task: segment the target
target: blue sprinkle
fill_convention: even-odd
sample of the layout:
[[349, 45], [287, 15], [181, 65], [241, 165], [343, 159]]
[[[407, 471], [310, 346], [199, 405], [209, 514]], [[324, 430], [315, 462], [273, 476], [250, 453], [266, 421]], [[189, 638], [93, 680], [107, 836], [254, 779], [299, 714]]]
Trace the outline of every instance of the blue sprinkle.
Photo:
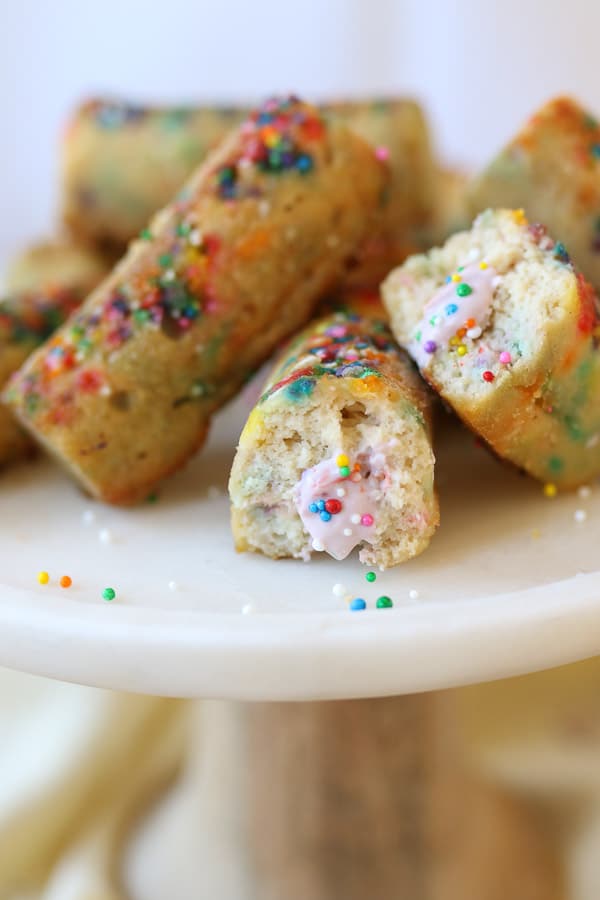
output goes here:
[[319, 510], [317, 505], [315, 502], [311, 502], [309, 506], [309, 511], [316, 514]]
[[600, 159], [600, 145], [599, 143], [595, 143], [591, 145], [590, 149], [592, 154], [594, 158], [599, 159]]
[[445, 280], [446, 283], [450, 283], [452, 279], [451, 280], [451, 276], [447, 276]]
[[458, 311], [458, 306], [454, 303], [449, 303], [445, 308], [445, 312], [447, 316], [450, 316], [454, 314]]
[[366, 609], [366, 603], [364, 599], [360, 598], [355, 598], [350, 601], [349, 608], [352, 611], [358, 611]]
[[320, 513], [320, 517], [322, 521], [326, 522], [330, 521], [331, 517], [331, 515], [327, 510], [323, 509]]
[[566, 249], [565, 245], [561, 242], [557, 242], [554, 247], [553, 252], [554, 257], [561, 262], [566, 263], [570, 263], [570, 257]]
[[308, 377], [301, 377], [286, 386], [285, 392], [288, 398], [293, 401], [299, 401], [311, 395], [315, 385], [315, 379]]
[[313, 162], [311, 157], [306, 154], [302, 154], [297, 158], [296, 163], [296, 168], [302, 173], [306, 173], [310, 171], [313, 166]]
[[325, 501], [322, 499], [317, 502], [317, 504], [318, 510], [322, 511], [325, 510]]

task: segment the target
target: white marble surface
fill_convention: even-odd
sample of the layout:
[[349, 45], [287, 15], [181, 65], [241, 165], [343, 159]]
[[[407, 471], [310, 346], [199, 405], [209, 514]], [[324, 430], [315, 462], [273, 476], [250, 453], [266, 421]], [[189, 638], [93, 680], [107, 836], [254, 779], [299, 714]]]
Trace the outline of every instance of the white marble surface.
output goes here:
[[[156, 503], [122, 511], [91, 502], [50, 462], [25, 463], [0, 477], [0, 665], [97, 686], [167, 695], [248, 699], [301, 699], [373, 696], [417, 691], [496, 678], [573, 661], [600, 652], [600, 578], [596, 538], [600, 512], [600, 486], [591, 485], [588, 498], [569, 494], [549, 501], [539, 485], [493, 460], [456, 426], [443, 422], [437, 434], [442, 524], [429, 549], [420, 558], [378, 575], [376, 583], [368, 585], [357, 559], [338, 562], [321, 556], [309, 564], [235, 554], [229, 529], [226, 479], [236, 439], [250, 403], [243, 397], [219, 419], [208, 447], [187, 469], [163, 487]], [[331, 590], [339, 582], [369, 603], [366, 612], [352, 612]], [[382, 593], [394, 599], [394, 609], [375, 609], [375, 600]], [[103, 587], [114, 586], [117, 598], [110, 604], [100, 598]], [[51, 584], [41, 587], [35, 577], [42, 568], [51, 574]], [[66, 591], [57, 585], [61, 574], [70, 574], [74, 585]], [[585, 521], [576, 522], [577, 510], [585, 510]]]

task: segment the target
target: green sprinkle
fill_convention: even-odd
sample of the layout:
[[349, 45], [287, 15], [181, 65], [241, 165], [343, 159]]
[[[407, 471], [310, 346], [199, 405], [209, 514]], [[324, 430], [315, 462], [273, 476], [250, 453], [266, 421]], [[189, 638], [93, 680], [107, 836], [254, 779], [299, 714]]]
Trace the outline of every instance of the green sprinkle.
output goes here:
[[473, 291], [469, 284], [463, 283], [459, 283], [456, 288], [456, 292], [458, 296], [463, 297], [470, 295]]
[[376, 602], [376, 608], [389, 608], [393, 607], [393, 603], [390, 597], [384, 595], [378, 598]]
[[171, 266], [173, 262], [173, 258], [171, 254], [167, 253], [160, 255], [158, 260], [160, 267], [167, 268]]
[[372, 571], [370, 571], [366, 573], [365, 577], [366, 581], [370, 583], [375, 582], [376, 578], [376, 573]]
[[102, 598], [107, 601], [111, 601], [115, 598], [116, 594], [115, 590], [110, 587], [106, 587], [102, 592]]
[[463, 271], [465, 267], [463, 266], [459, 266], [457, 270], [458, 272], [462, 272]]
[[349, 466], [343, 466], [339, 468], [339, 473], [341, 477], [345, 478], [349, 477], [350, 474], [350, 470]]
[[143, 323], [147, 321], [152, 317], [149, 311], [145, 309], [136, 309], [133, 313], [133, 318], [138, 322]]
[[147, 503], [152, 504], [156, 503], [158, 500], [158, 493], [156, 492], [152, 492], [147, 496], [146, 501]]
[[153, 240], [153, 236], [149, 228], [143, 228], [139, 235], [140, 240], [150, 241]]
[[422, 337], [422, 333], [420, 329], [419, 331], [416, 332], [415, 336], [415, 340], [418, 342], [420, 342]]
[[176, 234], [181, 237], [185, 237], [189, 234], [191, 230], [191, 226], [187, 222], [182, 222], [177, 225], [176, 230]]
[[562, 459], [554, 456], [549, 459], [549, 467], [552, 472], [558, 472], [562, 470], [564, 464]]

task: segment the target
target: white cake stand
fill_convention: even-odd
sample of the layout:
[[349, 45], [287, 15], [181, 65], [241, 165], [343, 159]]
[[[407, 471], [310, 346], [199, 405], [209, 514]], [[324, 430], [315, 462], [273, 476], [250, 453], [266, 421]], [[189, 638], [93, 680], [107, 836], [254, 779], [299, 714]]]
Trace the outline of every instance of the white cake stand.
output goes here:
[[[196, 824], [192, 826], [188, 807], [185, 834], [197, 834], [199, 818], [205, 823], [202, 852], [189, 851], [206, 890], [188, 896], [274, 899], [388, 896], [389, 884], [406, 883], [409, 897], [417, 897], [414, 866], [389, 864], [389, 855], [406, 860], [408, 832], [399, 833], [397, 822], [416, 812], [387, 802], [387, 786], [393, 783], [399, 797], [431, 740], [421, 725], [429, 699], [415, 697], [325, 706], [308, 701], [405, 695], [528, 672], [597, 655], [600, 650], [600, 567], [596, 536], [600, 513], [600, 487], [548, 500], [539, 485], [498, 464], [456, 425], [443, 421], [438, 446], [442, 527], [424, 555], [367, 583], [357, 560], [275, 561], [234, 553], [228, 525], [227, 476], [236, 439], [251, 402], [244, 396], [217, 420], [209, 445], [193, 464], [162, 488], [156, 500], [134, 510], [116, 510], [90, 501], [50, 462], [23, 464], [0, 477], [0, 665], [68, 681], [154, 695], [242, 701], [306, 701], [295, 705], [215, 703], [206, 706], [202, 753], [194, 754], [193, 774]], [[165, 883], [154, 869], [161, 854], [153, 849], [144, 896], [164, 897]], [[337, 582], [368, 602], [366, 611], [354, 612], [331, 590]], [[314, 855], [327, 832], [331, 853], [317, 864]], [[374, 607], [382, 593], [393, 599], [392, 610]], [[49, 571], [50, 584], [38, 585], [38, 571]], [[101, 598], [106, 586], [117, 592], [112, 603]], [[339, 777], [347, 751], [350, 777]], [[62, 574], [74, 580], [67, 590], [58, 585]], [[335, 891], [330, 883], [332, 864], [338, 873]], [[345, 859], [353, 878], [337, 870]]]

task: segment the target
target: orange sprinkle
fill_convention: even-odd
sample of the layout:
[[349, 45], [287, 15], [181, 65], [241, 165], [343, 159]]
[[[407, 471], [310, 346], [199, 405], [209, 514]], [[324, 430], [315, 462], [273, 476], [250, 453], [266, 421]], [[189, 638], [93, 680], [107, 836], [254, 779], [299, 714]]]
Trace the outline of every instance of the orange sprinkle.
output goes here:
[[467, 329], [473, 328], [476, 324], [476, 320], [474, 318], [470, 318], [466, 320], [466, 325]]
[[71, 577], [67, 575], [63, 575], [60, 579], [60, 586], [64, 588], [68, 588], [72, 585], [72, 581]]
[[249, 258], [254, 256], [266, 247], [270, 241], [270, 229], [257, 229], [249, 234], [246, 238], [238, 243], [236, 247], [236, 252], [238, 256]]
[[461, 328], [457, 330], [456, 335], [460, 338], [464, 337], [466, 334], [466, 328]]

